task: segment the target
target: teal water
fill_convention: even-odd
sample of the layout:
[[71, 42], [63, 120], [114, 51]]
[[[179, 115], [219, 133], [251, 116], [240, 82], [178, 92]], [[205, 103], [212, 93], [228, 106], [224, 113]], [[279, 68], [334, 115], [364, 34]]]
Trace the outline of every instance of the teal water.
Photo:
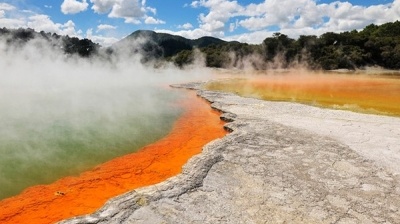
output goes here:
[[0, 200], [15, 195], [30, 186], [50, 183], [62, 177], [70, 175], [76, 175], [97, 165], [116, 157], [134, 152], [142, 147], [163, 137], [168, 133], [181, 110], [175, 103], [181, 92], [158, 86], [146, 85], [134, 85], [119, 82], [112, 84], [103, 84], [101, 89], [91, 85], [80, 88], [47, 88], [46, 91], [36, 85], [26, 87], [11, 88], [9, 84], [0, 91]]

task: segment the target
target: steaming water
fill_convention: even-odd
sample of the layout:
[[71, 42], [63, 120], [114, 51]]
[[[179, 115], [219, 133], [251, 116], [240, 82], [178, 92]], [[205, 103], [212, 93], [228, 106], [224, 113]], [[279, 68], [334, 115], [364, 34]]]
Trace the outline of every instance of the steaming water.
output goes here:
[[[89, 89], [80, 93], [65, 91], [45, 93], [25, 89], [22, 97], [19, 91], [5, 91], [2, 85], [0, 105], [0, 151], [1, 155], [0, 160], [0, 199], [16, 194], [28, 186], [49, 183], [65, 175], [73, 175], [115, 157], [132, 152], [160, 138], [167, 133], [179, 112], [178, 108], [171, 105], [176, 93], [162, 88], [144, 91], [137, 87], [128, 87], [103, 90]], [[21, 97], [15, 102], [15, 97]], [[151, 103], [147, 102], [150, 97]]]
[[156, 71], [143, 67], [133, 59], [125, 60], [117, 60], [113, 63], [105, 62], [96, 59], [90, 60], [67, 58], [58, 52], [54, 53], [41, 49], [40, 53], [35, 47], [12, 52], [0, 44], [0, 200], [17, 194], [29, 186], [49, 183], [67, 175], [76, 175], [112, 158], [132, 152], [166, 135], [172, 126], [174, 120], [179, 116], [180, 110], [176, 103], [182, 93], [168, 88], [167, 84], [188, 80], [179, 78], [187, 74], [171, 69]]

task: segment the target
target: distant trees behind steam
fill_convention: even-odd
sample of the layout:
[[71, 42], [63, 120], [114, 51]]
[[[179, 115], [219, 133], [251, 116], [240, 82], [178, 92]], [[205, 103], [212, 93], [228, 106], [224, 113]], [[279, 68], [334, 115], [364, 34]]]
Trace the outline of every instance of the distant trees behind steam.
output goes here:
[[[327, 70], [338, 69], [352, 69], [361, 68], [365, 66], [378, 66], [389, 69], [400, 69], [400, 21], [388, 23], [379, 26], [373, 24], [369, 25], [360, 31], [355, 30], [347, 32], [338, 33], [328, 32], [318, 37], [313, 35], [301, 35], [297, 40], [289, 38], [286, 34], [276, 33], [271, 37], [267, 37], [260, 45], [252, 45], [244, 43], [234, 42], [225, 42], [217, 44], [213, 44], [199, 49], [206, 56], [206, 65], [212, 67], [240, 67], [246, 65], [251, 65], [254, 69], [277, 68], [287, 68], [297, 64], [301, 64], [313, 69], [323, 69]], [[190, 56], [193, 52], [183, 51], [175, 55], [171, 60], [180, 65], [190, 62]]]
[[64, 53], [73, 55], [74, 54], [84, 57], [89, 57], [89, 56], [97, 54], [100, 47], [100, 44], [95, 43], [88, 39], [80, 39], [76, 37], [62, 36], [55, 33], [46, 33], [42, 31], [38, 32], [32, 29], [14, 29], [0, 28], [0, 37], [6, 41], [7, 47], [12, 48], [10, 47], [17, 48], [23, 46], [27, 44], [34, 39], [43, 41], [49, 43], [49, 46], [54, 48], [61, 49]]
[[[309, 68], [330, 70], [335, 69], [350, 69], [361, 68], [365, 66], [379, 66], [390, 69], [400, 69], [400, 21], [378, 25], [371, 24], [360, 31], [355, 30], [339, 33], [327, 32], [318, 37], [313, 35], [302, 35], [297, 39], [293, 39], [282, 33], [275, 33], [272, 37], [268, 37], [260, 44], [255, 45], [233, 41], [229, 42], [213, 37], [204, 37], [192, 40], [179, 36], [149, 31], [137, 31], [104, 50], [108, 54], [116, 54], [121, 49], [128, 50], [130, 54], [137, 54], [142, 56], [142, 62], [155, 61], [170, 61], [181, 67], [194, 62], [199, 53], [204, 57], [206, 66], [221, 68], [240, 68], [251, 67], [255, 69], [286, 68], [299, 64], [305, 65]], [[6, 38], [7, 44], [23, 44], [36, 37], [43, 38], [53, 45], [60, 48], [67, 54], [75, 54], [86, 57], [98, 54], [100, 46], [88, 39], [79, 39], [75, 37], [62, 36], [52, 33], [36, 32], [30, 29], [23, 29], [11, 30], [4, 28], [0, 30], [0, 37]]]

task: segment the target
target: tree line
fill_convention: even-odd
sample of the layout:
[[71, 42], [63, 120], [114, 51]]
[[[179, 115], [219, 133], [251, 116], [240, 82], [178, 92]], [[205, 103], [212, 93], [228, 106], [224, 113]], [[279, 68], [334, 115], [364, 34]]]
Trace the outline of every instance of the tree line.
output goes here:
[[34, 39], [38, 39], [48, 43], [51, 48], [59, 49], [66, 54], [74, 55], [78, 55], [82, 57], [89, 57], [97, 54], [101, 46], [97, 44], [86, 38], [82, 39], [75, 37], [64, 36], [53, 33], [41, 31], [37, 32], [34, 30], [29, 28], [25, 29], [24, 28], [14, 29], [0, 28], [0, 39], [4, 40], [7, 48], [15, 50], [27, 44]]
[[326, 70], [341, 69], [351, 69], [362, 68], [366, 66], [378, 66], [389, 69], [400, 69], [400, 22], [396, 21], [378, 25], [370, 24], [360, 31], [354, 30], [340, 33], [328, 32], [319, 36], [311, 35], [301, 35], [298, 39], [293, 39], [284, 34], [278, 32], [267, 38], [260, 44], [250, 44], [233, 41], [226, 41], [212, 37], [204, 37], [193, 40], [174, 35], [142, 30], [136, 31], [110, 47], [104, 48], [88, 39], [80, 39], [76, 37], [63, 36], [53, 33], [37, 32], [31, 29], [12, 29], [0, 28], [0, 37], [6, 40], [7, 45], [22, 45], [37, 37], [41, 38], [47, 41], [53, 46], [61, 48], [67, 54], [76, 54], [83, 57], [90, 57], [99, 54], [100, 50], [108, 54], [117, 54], [121, 49], [128, 50], [130, 54], [138, 54], [142, 56], [142, 61], [169, 61], [181, 67], [193, 63], [200, 52], [205, 59], [206, 66], [220, 68], [242, 68], [250, 66], [255, 69], [286, 68], [299, 64], [312, 69], [322, 69]]
[[[257, 45], [235, 42], [225, 42], [217, 44], [213, 44], [199, 49], [206, 56], [206, 65], [210, 67], [242, 67], [244, 60], [256, 69], [277, 68], [287, 68], [300, 63], [312, 69], [322, 69], [326, 70], [341, 69], [352, 69], [361, 68], [367, 66], [378, 66], [389, 69], [400, 69], [400, 21], [377, 25], [372, 24], [359, 31], [355, 30], [341, 33], [327, 32], [318, 37], [314, 35], [302, 35], [297, 39], [293, 39], [282, 33], [276, 33], [271, 37], [266, 37], [261, 44]], [[193, 61], [194, 54], [194, 50], [183, 50], [170, 59], [177, 64], [181, 66]]]

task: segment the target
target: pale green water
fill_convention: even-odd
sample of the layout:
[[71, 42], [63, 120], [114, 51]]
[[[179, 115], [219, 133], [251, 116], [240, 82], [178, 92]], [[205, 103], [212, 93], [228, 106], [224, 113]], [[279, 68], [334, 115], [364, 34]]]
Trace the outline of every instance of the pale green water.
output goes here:
[[0, 91], [0, 154], [0, 200], [19, 193], [28, 186], [50, 183], [62, 177], [69, 175], [76, 175], [83, 171], [116, 157], [133, 152], [140, 148], [165, 136], [180, 113], [179, 107], [173, 106], [178, 94], [183, 93], [175, 90], [147, 86], [143, 87], [127, 85], [113, 85], [104, 89], [88, 88], [73, 89], [67, 88], [53, 92], [31, 89], [21, 91], [21, 88]]

